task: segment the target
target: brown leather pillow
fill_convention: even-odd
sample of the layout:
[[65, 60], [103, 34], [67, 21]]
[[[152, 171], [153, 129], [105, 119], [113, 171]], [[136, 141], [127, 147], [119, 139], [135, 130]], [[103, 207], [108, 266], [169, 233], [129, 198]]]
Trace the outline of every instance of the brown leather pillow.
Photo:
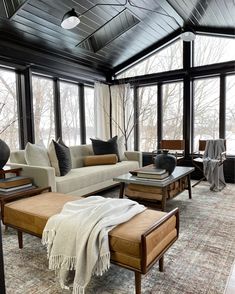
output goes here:
[[115, 154], [107, 154], [105, 155], [96, 155], [88, 156], [84, 157], [84, 166], [104, 165], [111, 164], [116, 164], [118, 161], [117, 155]]

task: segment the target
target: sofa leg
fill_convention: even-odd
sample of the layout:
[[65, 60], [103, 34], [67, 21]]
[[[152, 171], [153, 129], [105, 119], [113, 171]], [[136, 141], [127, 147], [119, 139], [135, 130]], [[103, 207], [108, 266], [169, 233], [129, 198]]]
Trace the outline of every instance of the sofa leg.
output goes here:
[[135, 272], [135, 293], [137, 294], [141, 294], [141, 273], [137, 272]]
[[164, 272], [164, 256], [162, 256], [159, 260], [159, 270], [160, 272]]
[[20, 249], [24, 248], [23, 247], [23, 235], [22, 231], [18, 230], [17, 229], [18, 237], [18, 244]]

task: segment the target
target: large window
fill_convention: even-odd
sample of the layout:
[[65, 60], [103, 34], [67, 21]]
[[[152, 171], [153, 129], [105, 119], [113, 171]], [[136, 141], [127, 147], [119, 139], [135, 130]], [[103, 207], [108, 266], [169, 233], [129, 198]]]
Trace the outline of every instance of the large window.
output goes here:
[[163, 116], [163, 139], [182, 139], [183, 137], [183, 84], [182, 82], [178, 82], [176, 83], [172, 83], [163, 85], [163, 99], [162, 103], [163, 107], [162, 106]]
[[146, 151], [152, 152], [150, 151], [156, 150], [157, 144], [157, 86], [152, 86], [150, 87], [143, 87], [139, 88], [139, 146], [140, 150]]
[[85, 86], [84, 88], [85, 104], [85, 114], [86, 132], [86, 142], [90, 142], [90, 138], [95, 136], [95, 125], [94, 120], [95, 116], [94, 97], [94, 88]]
[[228, 76], [226, 80], [226, 131], [227, 149], [227, 153], [235, 155], [235, 75], [231, 75], [233, 76]]
[[197, 36], [194, 42], [194, 65], [197, 66], [206, 65], [210, 64], [235, 60], [235, 39], [233, 38], [226, 38], [207, 36], [203, 36], [197, 35]]
[[118, 74], [118, 78], [122, 78], [149, 74], [179, 69], [183, 67], [183, 57], [182, 59], [183, 53], [183, 42], [180, 40], [178, 40], [173, 43], [159, 51], [147, 58], [135, 65], [128, 69], [124, 72], [119, 75]]
[[42, 143], [46, 146], [48, 146], [51, 140], [51, 139], [55, 139], [55, 134], [54, 111], [54, 101], [53, 80], [49, 78], [37, 76], [33, 76], [32, 80], [33, 90], [33, 101], [34, 121], [35, 139], [35, 143]]
[[80, 144], [80, 121], [79, 106], [78, 85], [76, 84], [71, 83], [67, 82], [60, 82], [61, 107], [61, 114], [62, 134], [63, 140], [68, 146], [76, 145]]
[[219, 91], [220, 83], [219, 78], [204, 78], [206, 79], [195, 80], [194, 83], [194, 150], [197, 146], [199, 139], [219, 139], [219, 97], [220, 89]]
[[0, 69], [0, 138], [6, 142], [9, 146], [11, 150], [18, 149], [19, 147], [19, 141], [18, 120], [17, 102], [16, 95], [16, 76], [15, 72], [10, 70]]

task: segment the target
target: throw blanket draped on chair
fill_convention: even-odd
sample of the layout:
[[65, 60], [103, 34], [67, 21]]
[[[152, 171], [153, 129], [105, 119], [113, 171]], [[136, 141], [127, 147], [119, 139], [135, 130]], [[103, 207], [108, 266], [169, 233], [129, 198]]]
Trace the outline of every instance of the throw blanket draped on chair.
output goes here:
[[106, 198], [99, 196], [91, 196], [80, 200], [76, 200], [65, 204], [60, 214], [52, 216], [48, 221], [44, 230], [42, 238], [42, 243], [47, 246], [49, 262], [49, 268], [55, 270], [59, 270], [61, 287], [66, 288], [73, 285], [73, 294], [83, 294], [92, 274], [101, 275], [110, 267], [110, 257], [108, 235], [109, 231], [119, 224], [127, 221], [137, 214], [145, 210], [144, 206], [128, 199], [116, 199]]
[[223, 164], [223, 159], [221, 155], [221, 153], [225, 151], [225, 146], [224, 141], [223, 139], [220, 139], [216, 140], [208, 140], [206, 144], [205, 152], [203, 156], [203, 164], [204, 174], [209, 183], [211, 184], [210, 189], [213, 191], [221, 191], [226, 185], [224, 177], [223, 167], [222, 162]]

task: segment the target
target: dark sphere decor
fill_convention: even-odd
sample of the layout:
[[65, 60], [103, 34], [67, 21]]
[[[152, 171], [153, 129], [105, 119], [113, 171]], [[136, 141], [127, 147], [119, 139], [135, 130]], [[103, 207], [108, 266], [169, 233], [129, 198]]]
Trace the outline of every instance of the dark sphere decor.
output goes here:
[[155, 167], [157, 168], [164, 169], [169, 172], [169, 176], [174, 170], [176, 165], [176, 157], [174, 155], [168, 154], [168, 150], [163, 150], [161, 154], [156, 155], [155, 160]]
[[10, 149], [6, 143], [2, 140], [0, 138], [0, 169], [2, 169], [5, 165], [9, 158], [10, 154]]

